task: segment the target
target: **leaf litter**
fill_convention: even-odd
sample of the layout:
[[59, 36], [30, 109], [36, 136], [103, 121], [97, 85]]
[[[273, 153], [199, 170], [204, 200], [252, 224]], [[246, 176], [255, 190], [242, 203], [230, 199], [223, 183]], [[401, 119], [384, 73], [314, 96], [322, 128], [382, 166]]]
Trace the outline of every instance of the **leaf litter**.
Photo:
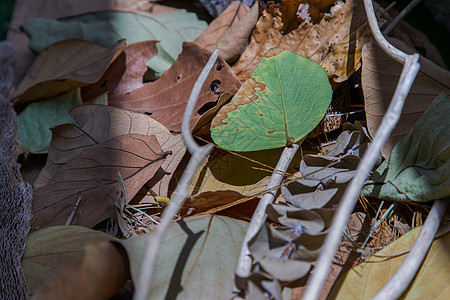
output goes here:
[[[157, 225], [157, 216], [166, 204], [158, 201], [163, 198], [168, 202], [188, 158], [179, 131], [185, 104], [194, 83], [214, 47], [222, 50], [224, 59], [218, 61], [202, 90], [191, 125], [198, 137], [211, 142], [210, 126], [213, 118], [230, 100], [270, 48], [281, 47], [310, 58], [324, 67], [335, 91], [344, 85], [366, 57], [362, 48], [371, 38], [360, 1], [286, 1], [282, 4], [268, 4], [254, 27], [258, 3], [250, 8], [235, 2], [207, 28], [204, 22], [184, 10], [158, 17], [128, 12], [99, 12], [56, 20], [31, 20], [26, 27], [32, 37], [32, 47], [40, 51], [59, 40], [64, 41], [74, 33], [72, 24], [108, 27], [96, 17], [118, 15], [122, 21], [134, 18], [142, 20], [178, 18], [178, 24], [184, 19], [183, 29], [192, 21], [196, 28], [180, 39], [178, 33], [173, 46], [168, 43], [174, 36], [169, 31], [153, 32], [164, 36], [160, 44], [147, 35], [140, 35], [141, 25], [129, 26], [139, 30], [125, 32], [122, 25], [115, 24], [118, 34], [105, 31], [98, 41], [109, 48], [120, 38], [126, 38], [128, 45], [122, 44], [109, 61], [96, 69], [91, 81], [79, 83], [83, 102], [101, 99], [115, 106], [84, 105], [70, 111], [77, 123], [54, 126], [47, 164], [36, 182], [33, 229], [68, 222], [91, 227], [113, 215], [123, 237], [144, 233]], [[238, 219], [249, 219], [275, 165], [279, 149], [257, 151], [240, 154], [216, 149], [197, 173], [190, 187], [192, 195], [179, 214], [186, 219], [171, 228], [177, 228], [176, 238], [169, 248], [174, 254], [164, 249], [160, 252], [163, 261], [170, 256], [170, 267], [157, 268], [156, 273], [163, 280], [152, 290], [156, 298], [206, 292], [210, 295], [222, 295], [231, 291], [234, 269], [237, 259], [225, 253], [238, 253], [246, 224]], [[369, 134], [379, 121], [369, 119], [369, 131], [359, 124], [342, 126], [342, 135], [318, 136], [336, 146], [327, 156], [317, 156], [318, 150], [306, 149], [289, 170], [276, 204], [271, 205], [266, 212], [270, 219], [252, 242], [254, 271], [251, 277], [250, 296], [266, 292], [279, 299], [284, 286], [299, 286], [311, 269], [320, 250], [336, 206], [370, 140]], [[50, 76], [37, 85], [32, 82], [24, 85], [25, 99], [20, 105], [49, 97], [71, 88]], [[108, 259], [108, 249], [120, 249], [107, 243], [86, 248], [86, 257], [56, 275], [63, 283], [78, 276], [74, 269], [92, 266], [88, 258]], [[210, 290], [205, 286], [195, 289], [201, 276], [191, 276], [196, 272], [213, 266], [209, 253], [220, 253], [220, 264], [231, 270], [201, 280], [225, 279], [227, 288]], [[340, 249], [341, 265], [333, 265], [334, 274], [322, 292], [325, 298], [340, 270], [348, 268], [348, 260], [364, 233], [359, 224], [352, 232], [350, 249]], [[127, 250], [128, 256], [121, 251], [114, 261], [119, 265], [130, 260], [132, 274], [136, 285], [136, 265], [140, 266], [144, 248]], [[38, 36], [50, 33], [30, 23], [43, 25], [54, 24], [62, 36], [50, 36], [48, 44], [37, 44]], [[198, 246], [205, 232], [210, 235], [201, 244], [199, 255], [182, 256], [185, 243], [198, 238], [193, 249]], [[184, 257], [195, 262], [192, 268], [176, 269], [175, 260]], [[445, 77], [432, 75], [439, 70], [432, 66], [427, 75], [445, 85]], [[362, 81], [364, 89], [371, 88], [367, 81], [368, 64], [363, 65]], [[123, 212], [124, 207], [135, 210], [132, 223], [125, 219], [133, 214]], [[147, 82], [150, 72], [162, 76], [155, 82]], [[55, 281], [42, 289], [56, 294]], [[228, 232], [218, 244], [213, 239], [222, 235], [225, 228]], [[98, 269], [113, 274], [99, 261]], [[226, 214], [230, 219], [209, 215], [217, 213]], [[28, 99], [29, 88], [39, 92]], [[100, 276], [87, 283], [103, 282]], [[203, 247], [212, 242], [214, 246], [211, 251]], [[184, 280], [179, 281], [168, 280], [173, 275]], [[146, 234], [141, 237], [142, 242], [153, 235]], [[197, 39], [198, 45], [183, 42]], [[141, 232], [144, 218], [148, 228]], [[365, 101], [372, 95], [364, 91]], [[233, 242], [223, 242], [231, 235]], [[141, 222], [139, 226], [129, 225], [136, 221]], [[114, 292], [122, 283], [109, 290]], [[207, 214], [199, 219], [195, 214]], [[366, 218], [372, 216], [364, 209]], [[102, 31], [90, 30], [93, 35]], [[70, 30], [64, 34], [64, 25]], [[62, 261], [58, 268], [68, 264]], [[222, 226], [215, 226], [219, 219]], [[92, 35], [81, 38], [93, 39]], [[43, 280], [35, 283], [36, 288]]]

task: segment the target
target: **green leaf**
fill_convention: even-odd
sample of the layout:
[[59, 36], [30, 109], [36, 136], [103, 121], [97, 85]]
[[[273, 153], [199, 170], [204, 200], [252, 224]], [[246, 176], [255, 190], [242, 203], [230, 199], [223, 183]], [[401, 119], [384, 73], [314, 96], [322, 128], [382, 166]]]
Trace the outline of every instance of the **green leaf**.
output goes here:
[[[151, 299], [223, 299], [232, 292], [234, 272], [240, 249], [248, 224], [245, 222], [215, 215], [189, 218], [172, 225], [167, 232], [164, 240], [160, 247], [151, 285]], [[129, 256], [133, 282], [139, 285], [139, 276], [141, 269], [143, 260], [148, 239], [153, 237], [151, 233], [141, 237], [121, 241]]]
[[[394, 255], [411, 249], [421, 229], [421, 226], [410, 231], [394, 242], [375, 254], [381, 257], [373, 256], [367, 261], [352, 269], [338, 279], [328, 297], [328, 299], [358, 300], [371, 299], [387, 282], [395, 273], [407, 255]], [[450, 299], [450, 290], [447, 285], [450, 281], [450, 257], [447, 250], [450, 249], [450, 234], [447, 233], [442, 237], [434, 241], [419, 271], [407, 291], [402, 295], [401, 299]]]
[[58, 95], [45, 100], [40, 101], [29, 104], [17, 117], [17, 119], [19, 130], [19, 139], [22, 143], [22, 147], [25, 151], [33, 153], [47, 153], [52, 136], [50, 128], [60, 124], [69, 123], [75, 124], [74, 120], [68, 113], [72, 107], [83, 105], [80, 94], [80, 89], [74, 89], [64, 94]]
[[22, 259], [22, 266], [27, 284], [32, 293], [57, 270], [83, 257], [84, 249], [85, 245], [97, 243], [103, 241], [115, 241], [116, 239], [102, 232], [79, 226], [54, 226], [34, 232], [28, 236], [27, 243], [24, 255]]
[[444, 198], [450, 196], [450, 111], [450, 100], [443, 92], [433, 102], [416, 125], [414, 129], [397, 144], [390, 155], [373, 174], [362, 191], [362, 195], [375, 197], [386, 200], [424, 202]]
[[29, 19], [25, 22], [23, 29], [30, 37], [30, 49], [39, 53], [51, 44], [63, 40], [74, 38], [95, 42], [105, 47], [110, 47], [121, 39], [126, 39], [127, 44], [148, 40], [160, 40], [157, 45], [158, 55], [150, 59], [147, 65], [155, 71], [160, 74], [169, 68], [177, 58], [182, 49], [182, 42], [187, 41], [192, 41], [206, 29], [207, 23], [198, 19], [194, 13], [190, 13], [184, 10], [178, 10], [173, 12], [157, 15], [145, 13], [139, 13], [112, 11], [95, 12], [57, 20], [52, 20], [39, 18]]
[[319, 64], [288, 50], [270, 49], [249, 78], [242, 86], [231, 102], [220, 109], [211, 126], [211, 136], [217, 145], [232, 151], [248, 151], [261, 150], [282, 147], [299, 141], [315, 128], [325, 114], [331, 101], [332, 90], [326, 73]]

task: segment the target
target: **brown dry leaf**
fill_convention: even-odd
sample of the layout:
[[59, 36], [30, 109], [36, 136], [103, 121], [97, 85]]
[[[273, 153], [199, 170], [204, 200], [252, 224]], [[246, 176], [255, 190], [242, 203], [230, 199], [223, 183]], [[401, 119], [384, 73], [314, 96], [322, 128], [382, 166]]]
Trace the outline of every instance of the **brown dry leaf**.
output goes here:
[[219, 49], [219, 53], [222, 58], [228, 62], [236, 60], [240, 54], [244, 51], [247, 46], [250, 35], [258, 19], [259, 5], [257, 1], [251, 9], [244, 3], [239, 1], [235, 1], [230, 4], [226, 10], [210, 23], [208, 27], [194, 42], [212, 52], [216, 49]]
[[47, 185], [35, 190], [32, 205], [33, 218], [32, 223], [33, 230], [55, 225], [60, 225], [65, 223], [81, 196], [81, 201], [77, 208], [71, 224], [91, 227], [110, 216], [111, 201], [103, 187], [93, 178], [98, 178], [108, 189], [114, 198], [121, 189], [117, 173], [119, 171], [125, 183], [126, 193], [126, 201], [129, 202], [139, 190], [158, 170], [167, 154], [163, 152], [155, 136], [132, 134], [126, 134], [114, 138], [88, 149], [66, 163], [50, 180]]
[[107, 104], [107, 94], [111, 93], [116, 87], [120, 81], [126, 69], [126, 58], [124, 50], [110, 65], [105, 71], [101, 78], [96, 82], [92, 84], [85, 86], [81, 87], [81, 96], [84, 103], [92, 103], [98, 97], [103, 96]]
[[[365, 107], [368, 129], [371, 135], [374, 136], [388, 107], [394, 92], [402, 70], [402, 65], [391, 58], [373, 43], [369, 43], [364, 47], [363, 52], [362, 85], [365, 101]], [[450, 94], [450, 72], [440, 67], [429, 60], [421, 56], [419, 62], [421, 67], [405, 101], [401, 116], [397, 124], [383, 148], [381, 152], [384, 157], [388, 156], [397, 142], [413, 128], [419, 119], [435, 98], [444, 91]], [[395, 39], [388, 39], [394, 46], [408, 53], [414, 53], [405, 44]]]
[[[198, 45], [186, 41], [183, 45], [183, 49], [178, 59], [157, 81], [144, 84], [144, 86], [131, 92], [110, 96], [109, 101], [110, 105], [128, 109], [139, 112], [151, 114], [152, 118], [160, 122], [170, 130], [178, 132], [181, 131], [181, 123], [186, 104], [194, 84], [210, 56], [209, 52], [200, 48]], [[240, 86], [240, 82], [225, 61], [219, 58], [206, 80], [196, 104], [191, 122], [192, 126], [197, 122], [201, 115], [198, 111], [206, 103], [218, 101], [219, 93], [223, 92], [236, 93]]]
[[163, 152], [171, 151], [172, 155], [168, 156], [162, 164], [151, 181], [146, 186], [159, 196], [168, 196], [168, 187], [171, 176], [181, 160], [186, 150], [181, 135], [172, 135], [164, 126], [147, 115], [108, 106], [96, 105], [85, 105], [74, 108], [70, 113], [79, 125], [79, 127], [72, 124], [63, 124], [52, 129], [53, 136], [49, 151], [48, 159], [46, 164], [35, 183], [35, 188], [41, 187], [47, 184], [52, 176], [69, 161], [81, 153], [118, 136], [126, 134], [132, 134], [155, 135], [160, 145]]
[[144, 85], [143, 81], [143, 77], [147, 69], [146, 63], [149, 59], [157, 54], [157, 50], [156, 45], [157, 41], [142, 41], [144, 42], [139, 42], [128, 45], [124, 50], [126, 58], [126, 69], [124, 74], [123, 74], [119, 83], [114, 90], [113, 94], [119, 94], [134, 90], [139, 88]]
[[[299, 4], [303, 5], [309, 1], [292, 0], [284, 2], [280, 5], [272, 5], [267, 7], [260, 18], [252, 35], [250, 44], [233, 68], [239, 79], [247, 80], [261, 59], [270, 48], [277, 47], [293, 51], [314, 61], [319, 63], [336, 82], [341, 82], [347, 79], [360, 65], [361, 50], [363, 45], [371, 40], [371, 32], [367, 23], [363, 4], [361, 0], [338, 1], [330, 8], [330, 16], [324, 16], [325, 10], [333, 1], [313, 1], [309, 13], [305, 16], [311, 16], [310, 23], [305, 21], [298, 25], [303, 20], [296, 15]], [[308, 7], [303, 6], [303, 14]]]
[[244, 216], [250, 219], [259, 200], [259, 198], [249, 198], [235, 191], [223, 190], [218, 191], [210, 191], [201, 193], [189, 198], [183, 205], [181, 212], [181, 214], [185, 214], [189, 209], [189, 216], [204, 214], [211, 214], [226, 210], [232, 207], [236, 208], [239, 206], [238, 212], [242, 213], [244, 211], [249, 212]]
[[67, 40], [52, 45], [41, 53], [35, 60], [27, 74], [18, 87], [13, 96], [13, 104], [20, 105], [43, 98], [47, 98], [72, 89], [97, 82], [107, 68], [121, 53], [125, 45], [125, 41], [120, 41], [111, 48], [105, 48], [94, 43], [80, 40]]
[[83, 299], [87, 300], [108, 299], [114, 295], [124, 284], [126, 281], [131, 279], [128, 258], [125, 251], [119, 243], [101, 242], [96, 244], [86, 245], [84, 251], [84, 255], [82, 259], [62, 269], [55, 274], [44, 284], [37, 290], [33, 297], [34, 300], [64, 299], [68, 300]]
[[143, 86], [143, 77], [147, 69], [146, 63], [149, 59], [157, 54], [156, 41], [143, 41], [127, 45], [123, 51], [119, 56], [108, 68], [103, 75], [102, 78], [95, 83], [81, 88], [83, 102], [88, 102], [97, 97], [107, 92], [110, 94], [118, 94], [127, 92], [139, 88]]

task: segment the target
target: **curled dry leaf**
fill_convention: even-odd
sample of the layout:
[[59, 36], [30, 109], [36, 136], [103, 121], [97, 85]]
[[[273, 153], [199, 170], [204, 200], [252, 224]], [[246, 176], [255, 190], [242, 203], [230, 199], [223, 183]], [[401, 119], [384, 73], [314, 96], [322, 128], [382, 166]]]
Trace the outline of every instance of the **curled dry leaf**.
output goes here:
[[72, 300], [79, 299], [91, 300], [104, 299], [109, 299], [123, 286], [125, 282], [131, 278], [129, 267], [128, 257], [120, 244], [107, 242], [98, 243], [84, 246], [84, 255], [82, 259], [61, 269], [39, 288], [33, 296], [33, 300], [62, 299]]
[[168, 196], [168, 189], [169, 181], [178, 164], [181, 160], [186, 150], [184, 144], [180, 135], [176, 136], [171, 134], [164, 126], [147, 115], [108, 106], [96, 105], [84, 105], [71, 110], [71, 114], [79, 126], [68, 124], [61, 125], [52, 129], [53, 137], [50, 147], [48, 159], [46, 164], [35, 183], [35, 188], [41, 187], [47, 184], [53, 175], [69, 161], [84, 151], [88, 151], [97, 145], [124, 134], [132, 134], [155, 135], [160, 145], [163, 152], [169, 151], [173, 154], [166, 158], [158, 170], [153, 181], [146, 185], [155, 193], [162, 196]]
[[[333, 5], [334, 1], [317, 2], [296, 0], [284, 2], [280, 5], [272, 5], [268, 6], [259, 20], [253, 33], [248, 47], [234, 66], [233, 70], [241, 80], [246, 80], [251, 74], [267, 51], [273, 47], [278, 47], [293, 51], [318, 63], [327, 71], [328, 76], [333, 78], [337, 82], [341, 82], [347, 79], [353, 72], [359, 68], [362, 46], [370, 40], [371, 32], [367, 23], [363, 5], [361, 0], [338, 1]], [[323, 14], [329, 9], [329, 16]], [[298, 17], [297, 13], [301, 16], [307, 15], [303, 18]]]
[[[389, 105], [396, 87], [399, 78], [402, 71], [402, 65], [391, 58], [382, 50], [373, 43], [369, 43], [364, 47], [362, 57], [363, 62], [362, 73], [362, 85], [365, 101], [365, 107], [368, 129], [371, 135], [374, 136]], [[443, 92], [450, 93], [450, 72], [438, 66], [429, 60], [421, 56], [419, 60], [421, 67], [406, 99], [401, 116], [397, 124], [383, 148], [381, 152], [385, 158], [389, 155], [394, 147], [414, 126], [435, 98]], [[405, 44], [395, 39], [389, 39], [390, 43], [400, 49], [409, 53], [414, 53]]]
[[143, 77], [147, 69], [146, 63], [149, 59], [157, 54], [157, 50], [156, 45], [157, 41], [143, 41], [127, 45], [124, 51], [126, 59], [126, 69], [120, 80], [120, 81], [114, 90], [113, 94], [119, 94], [134, 90], [143, 86]]
[[43, 51], [36, 59], [27, 74], [18, 87], [13, 96], [13, 103], [16, 105], [22, 105], [43, 98], [47, 98], [66, 91], [93, 83], [97, 82], [110, 64], [119, 56], [125, 46], [125, 41], [119, 41], [111, 48], [105, 48], [94, 43], [80, 40], [67, 40], [55, 44]]
[[244, 51], [247, 46], [250, 35], [257, 21], [258, 17], [259, 6], [257, 2], [250, 8], [244, 3], [237, 1], [235, 1], [230, 4], [226, 10], [210, 23], [208, 27], [194, 42], [212, 52], [216, 49], [219, 49], [219, 53], [222, 58], [227, 61], [232, 61], [237, 59], [240, 54]]
[[[195, 82], [209, 58], [210, 53], [193, 43], [185, 42], [183, 45], [183, 50], [178, 59], [157, 81], [144, 84], [142, 87], [133, 91], [121, 94], [113, 95], [109, 98], [110, 105], [128, 109], [143, 113], [149, 113], [156, 120], [160, 122], [170, 130], [178, 132], [181, 131], [181, 122], [183, 117], [183, 113], [191, 91]], [[206, 104], [214, 106], [221, 92], [236, 93], [240, 86], [240, 81], [236, 77], [226, 62], [219, 58], [206, 80], [195, 107], [191, 122], [192, 126], [197, 122], [201, 115], [198, 111]]]
[[[120, 173], [125, 183], [126, 191], [126, 201], [129, 202], [139, 190], [159, 169], [168, 153], [163, 153], [155, 136], [132, 134], [126, 134], [114, 138], [95, 146], [73, 158], [60, 168], [50, 180], [47, 185], [35, 190], [32, 205], [33, 218], [32, 223], [33, 230], [50, 226], [64, 224], [73, 210], [78, 200], [81, 199], [73, 217], [72, 224], [91, 227], [110, 216], [111, 202], [104, 188], [105, 186], [114, 197], [121, 189], [117, 173]], [[103, 183], [103, 187], [96, 181], [95, 177]]]

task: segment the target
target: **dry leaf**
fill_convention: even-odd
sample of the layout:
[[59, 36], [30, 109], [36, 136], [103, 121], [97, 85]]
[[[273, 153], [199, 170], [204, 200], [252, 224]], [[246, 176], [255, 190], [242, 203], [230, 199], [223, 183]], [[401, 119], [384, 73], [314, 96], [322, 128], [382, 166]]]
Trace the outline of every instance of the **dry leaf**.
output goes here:
[[154, 184], [148, 183], [146, 189], [151, 188], [153, 192], [164, 197], [168, 195], [168, 185], [172, 174], [181, 160], [186, 150], [181, 135], [175, 136], [170, 133], [164, 126], [147, 115], [108, 106], [96, 105], [84, 105], [71, 110], [71, 114], [78, 123], [80, 127], [70, 124], [66, 124], [58, 126], [52, 129], [53, 137], [50, 147], [47, 163], [35, 183], [35, 188], [41, 187], [47, 184], [51, 177], [66, 163], [81, 153], [98, 145], [118, 136], [126, 134], [132, 134], [155, 135], [163, 151], [172, 151], [172, 155], [168, 156], [164, 161], [153, 180]]
[[242, 211], [247, 211], [246, 217], [251, 218], [255, 208], [259, 201], [259, 198], [249, 198], [235, 191], [223, 190], [219, 191], [210, 191], [201, 193], [189, 198], [183, 205], [181, 213], [183, 215], [185, 210], [190, 216], [202, 214], [211, 214], [226, 210], [233, 207], [237, 209], [233, 210], [239, 212], [241, 217], [243, 216]]
[[85, 246], [84, 255], [82, 259], [62, 269], [51, 277], [48, 281], [37, 290], [33, 297], [34, 300], [63, 299], [86, 299], [84, 300], [110, 299], [124, 284], [127, 280], [131, 279], [128, 258], [122, 246], [116, 243], [104, 242]]
[[[178, 59], [157, 81], [144, 84], [144, 86], [131, 92], [118, 95], [112, 95], [109, 99], [110, 105], [150, 114], [156, 120], [160, 122], [170, 130], [178, 132], [181, 131], [181, 123], [188, 98], [195, 82], [210, 56], [209, 52], [201, 49], [194, 43], [185, 42], [183, 45], [183, 50]], [[208, 77], [200, 93], [191, 122], [192, 126], [197, 122], [201, 115], [198, 111], [204, 105], [208, 103], [217, 101], [221, 92], [236, 93], [240, 86], [240, 82], [233, 73], [227, 63], [219, 58]]]
[[239, 79], [246, 80], [251, 74], [267, 51], [273, 47], [277, 47], [293, 51], [318, 63], [327, 71], [328, 76], [333, 78], [337, 82], [341, 82], [347, 79], [360, 65], [361, 50], [363, 45], [371, 39], [371, 32], [366, 20], [363, 3], [359, 0], [337, 1], [331, 8], [328, 16], [323, 16], [332, 1], [319, 2], [313, 1], [307, 15], [312, 19], [303, 21], [297, 15], [299, 4], [303, 4], [301, 12], [305, 13], [306, 1], [292, 0], [279, 5], [268, 6], [260, 18], [252, 35], [250, 44], [233, 68]]
[[92, 12], [110, 10], [141, 11], [149, 12], [155, 14], [172, 11], [176, 9], [174, 8], [140, 0], [104, 0], [100, 1], [84, 0], [79, 0], [75, 2], [72, 0], [18, 0], [15, 4], [14, 12], [9, 25], [7, 40], [13, 43], [17, 48], [14, 58], [16, 85], [24, 77], [30, 66], [35, 56], [28, 47], [29, 40], [28, 36], [20, 29], [24, 24], [26, 19], [36, 17], [46, 18], [50, 19], [66, 17]]
[[96, 82], [92, 84], [85, 86], [81, 87], [81, 96], [84, 103], [88, 104], [93, 102], [98, 97], [104, 95], [105, 100], [107, 104], [107, 94], [111, 93], [116, 87], [119, 83], [126, 70], [126, 56], [124, 50], [110, 65], [105, 71], [101, 78]]
[[126, 68], [125, 72], [122, 76], [120, 82], [114, 90], [113, 94], [119, 94], [134, 90], [143, 86], [143, 77], [147, 69], [146, 63], [149, 59], [157, 54], [157, 50], [156, 45], [157, 41], [142, 41], [144, 42], [139, 42], [128, 45], [124, 50], [126, 58]]
[[212, 52], [216, 49], [219, 49], [219, 53], [222, 58], [227, 61], [233, 61], [237, 59], [240, 54], [244, 51], [247, 46], [250, 35], [257, 21], [259, 8], [258, 1], [253, 5], [251, 9], [243, 2], [235, 1], [229, 5], [227, 9], [211, 22], [208, 27], [194, 42]]
[[39, 286], [49, 278], [54, 273], [62, 267], [81, 259], [86, 245], [113, 240], [117, 239], [103, 232], [94, 230], [79, 226], [55, 226], [31, 233], [27, 238], [25, 253], [22, 259], [22, 266], [30, 293], [35, 293]]
[[119, 56], [108, 68], [103, 75], [102, 78], [92, 85], [86, 86], [81, 88], [83, 102], [88, 102], [97, 97], [107, 92], [110, 94], [118, 94], [130, 91], [139, 88], [143, 86], [143, 77], [147, 69], [146, 63], [149, 59], [157, 54], [156, 41], [143, 41], [127, 45]]
[[65, 223], [77, 202], [82, 197], [72, 221], [72, 225], [79, 225], [91, 227], [109, 216], [111, 209], [111, 202], [106, 192], [94, 178], [98, 178], [110, 192], [113, 197], [121, 190], [117, 173], [120, 172], [126, 186], [126, 202], [130, 201], [139, 190], [158, 170], [167, 154], [163, 153], [155, 136], [150, 136], [134, 134], [128, 134], [119, 136], [88, 149], [69, 161], [51, 178], [47, 185], [35, 190], [32, 205], [33, 218], [32, 223], [33, 230], [55, 225], [60, 225]]
[[38, 99], [47, 98], [66, 91], [92, 83], [97, 82], [107, 68], [120, 54], [125, 46], [125, 41], [120, 41], [111, 48], [105, 48], [93, 43], [80, 40], [67, 40], [55, 44], [43, 51], [36, 59], [27, 74], [18, 87], [13, 96], [13, 103], [16, 105], [22, 105]]
[[[374, 136], [388, 107], [394, 92], [402, 70], [402, 65], [391, 58], [373, 43], [369, 43], [364, 47], [363, 52], [362, 84], [365, 100], [365, 107], [368, 129], [371, 135]], [[406, 99], [401, 116], [396, 126], [383, 148], [381, 152], [384, 157], [388, 156], [397, 142], [411, 130], [435, 98], [444, 91], [450, 94], [450, 72], [438, 66], [424, 57], [420, 57], [419, 62], [421, 67]], [[400, 49], [409, 53], [414, 53], [405, 44], [395, 39], [388, 39], [392, 44]]]
[[[229, 190], [237, 192], [245, 196], [253, 196], [265, 190], [265, 187], [270, 176], [274, 169], [283, 149], [275, 149], [242, 153], [239, 155], [232, 153], [228, 153], [219, 149], [213, 149], [207, 162], [200, 167], [195, 174], [188, 189], [191, 195], [199, 194], [204, 192]], [[294, 167], [300, 163], [301, 157], [300, 153], [294, 157], [294, 158], [287, 173], [295, 173]]]

